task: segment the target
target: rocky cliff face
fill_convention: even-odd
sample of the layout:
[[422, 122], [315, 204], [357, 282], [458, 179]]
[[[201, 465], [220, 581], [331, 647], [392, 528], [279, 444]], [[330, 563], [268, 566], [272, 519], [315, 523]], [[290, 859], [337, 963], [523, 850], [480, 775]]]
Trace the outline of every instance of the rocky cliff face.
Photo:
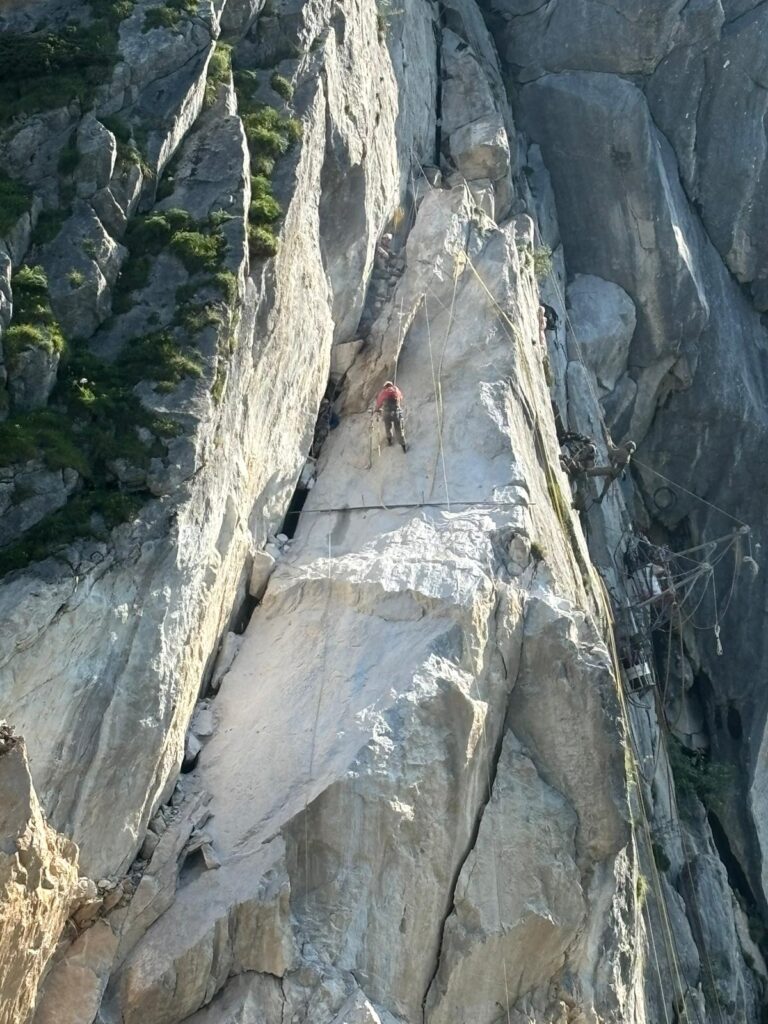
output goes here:
[[[15, 880], [14, 903], [45, 940], [22, 941], [36, 965], [3, 953], [2, 991], [13, 1020], [81, 1024], [458, 1022], [760, 1021], [767, 977], [762, 957], [765, 703], [761, 695], [763, 584], [736, 578], [732, 559], [718, 561], [701, 610], [656, 644], [667, 671], [663, 694], [625, 701], [605, 592], [624, 593], [618, 552], [630, 518], [681, 549], [751, 523], [754, 553], [762, 530], [760, 445], [766, 432], [761, 221], [760, 3], [626, 4], [452, 0], [437, 4], [97, 0], [0, 9], [3, 96], [0, 471], [1, 710], [26, 739], [33, 782], [51, 825], [78, 843], [84, 879], [73, 903]], [[601, 421], [641, 443], [635, 478], [578, 516], [559, 459], [552, 400], [563, 425], [599, 435]], [[408, 453], [386, 445], [370, 403], [387, 376], [406, 392]], [[730, 791], [688, 783], [695, 765], [666, 738], [665, 720], [700, 751], [695, 767], [711, 784], [721, 763]], [[562, 327], [544, 338], [537, 324], [540, 295], [558, 311]], [[325, 395], [340, 421], [315, 421]], [[696, 628], [717, 612], [719, 635]]]
[[2, 850], [0, 854], [0, 888], [3, 910], [3, 930], [0, 939], [0, 1019], [8, 1023], [29, 1019], [35, 1004], [38, 984], [58, 941], [78, 893], [77, 848], [66, 838], [57, 834], [46, 824], [31, 780], [23, 741], [15, 737], [7, 725], [0, 727], [0, 791], [2, 795]]

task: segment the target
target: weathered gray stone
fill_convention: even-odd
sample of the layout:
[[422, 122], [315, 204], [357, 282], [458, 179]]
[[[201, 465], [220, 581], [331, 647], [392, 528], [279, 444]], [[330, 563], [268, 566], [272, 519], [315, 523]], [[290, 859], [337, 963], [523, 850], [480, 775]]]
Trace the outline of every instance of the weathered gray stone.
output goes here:
[[753, 290], [759, 309], [768, 309], [763, 282], [768, 272], [768, 244], [764, 232], [768, 211], [768, 146], [763, 128], [768, 106], [768, 56], [762, 42], [768, 27], [768, 8], [760, 4], [750, 11], [731, 15], [722, 32], [705, 48], [688, 39], [661, 64], [648, 85], [647, 96], [656, 122], [675, 148], [688, 196], [695, 202], [709, 236], [731, 270], [741, 282], [753, 282]]
[[79, 482], [79, 474], [73, 470], [46, 470], [41, 462], [32, 461], [11, 469], [0, 470], [0, 546], [9, 544], [47, 515], [64, 506]]
[[488, 0], [487, 5], [497, 27], [496, 37], [504, 58], [517, 69], [522, 82], [534, 79], [547, 72], [578, 71], [614, 72], [625, 75], [651, 73], [662, 58], [680, 43], [692, 44], [716, 38], [724, 17], [720, 0], [652, 0], [639, 4], [633, 0], [570, 0], [566, 4], [535, 0]]
[[505, 120], [488, 78], [483, 74], [478, 60], [465, 41], [446, 28], [443, 33], [441, 46], [443, 75], [442, 92], [442, 129], [450, 158], [460, 174], [469, 181], [485, 178], [497, 183], [501, 194], [498, 212], [499, 217], [508, 210], [510, 190], [507, 180], [510, 173], [511, 161]]
[[267, 587], [270, 576], [275, 567], [275, 560], [271, 555], [264, 551], [254, 552], [249, 589], [250, 595], [259, 600], [262, 598]]
[[521, 111], [525, 127], [540, 144], [557, 197], [561, 235], [570, 272], [595, 275], [618, 284], [634, 302], [638, 317], [629, 360], [631, 365], [642, 366], [657, 362], [661, 355], [679, 352], [684, 341], [693, 346], [709, 320], [710, 302], [697, 261], [690, 256], [699, 241], [668, 145], [653, 126], [643, 94], [626, 80], [607, 75], [587, 74], [549, 75], [521, 89]]
[[13, 358], [6, 363], [8, 378], [8, 389], [13, 407], [20, 411], [25, 411], [44, 408], [56, 382], [60, 353], [56, 348], [48, 349], [40, 345], [30, 343], [14, 353]]
[[125, 249], [108, 234], [91, 207], [81, 200], [75, 203], [72, 216], [68, 219], [55, 239], [43, 248], [40, 259], [48, 278], [51, 306], [67, 337], [89, 337], [111, 313], [111, 291], [126, 253]]
[[568, 343], [570, 358], [581, 359], [594, 372], [601, 387], [612, 392], [618, 379], [627, 368], [630, 346], [636, 323], [635, 306], [624, 290], [611, 282], [587, 275], [578, 274], [568, 286], [566, 295], [571, 326]]
[[[488, 1024], [498, 1019], [498, 1007], [516, 1003], [522, 994], [543, 986], [556, 975], [587, 914], [575, 857], [576, 814], [565, 798], [542, 779], [532, 761], [524, 755], [510, 732], [504, 739], [491, 800], [484, 810], [477, 841], [464, 864], [454, 893], [454, 908], [445, 925], [439, 967], [428, 996], [426, 1019], [432, 1024], [459, 1024], [467, 1020]], [[499, 960], [515, 966], [508, 976], [498, 970]]]
[[58, 205], [59, 198], [58, 175], [58, 162], [62, 151], [69, 142], [71, 136], [77, 125], [70, 113], [64, 107], [68, 100], [67, 96], [61, 96], [62, 108], [39, 114], [25, 121], [8, 140], [4, 150], [4, 161], [9, 172], [27, 182], [43, 193], [52, 205]]
[[104, 189], [109, 184], [114, 170], [117, 151], [117, 145], [114, 135], [92, 115], [86, 115], [80, 123], [77, 130], [76, 141], [79, 159], [75, 174], [77, 185], [77, 195], [87, 199], [100, 189]]

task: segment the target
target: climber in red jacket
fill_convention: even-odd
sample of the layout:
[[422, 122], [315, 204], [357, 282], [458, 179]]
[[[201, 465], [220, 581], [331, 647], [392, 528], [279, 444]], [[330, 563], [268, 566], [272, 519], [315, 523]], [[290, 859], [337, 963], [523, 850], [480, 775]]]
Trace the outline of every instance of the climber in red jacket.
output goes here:
[[399, 388], [391, 381], [386, 381], [376, 399], [375, 406], [375, 412], [381, 412], [385, 429], [388, 445], [392, 446], [393, 429], [404, 452], [408, 451], [403, 426], [403, 395]]

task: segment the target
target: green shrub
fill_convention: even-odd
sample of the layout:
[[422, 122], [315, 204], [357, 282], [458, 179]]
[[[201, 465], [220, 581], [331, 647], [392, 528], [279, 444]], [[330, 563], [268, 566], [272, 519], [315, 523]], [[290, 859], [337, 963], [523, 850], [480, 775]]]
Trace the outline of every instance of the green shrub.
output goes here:
[[154, 29], [159, 29], [166, 28], [173, 29], [178, 25], [181, 19], [181, 15], [176, 11], [168, 8], [155, 7], [148, 9], [145, 13], [142, 31], [146, 33]]
[[0, 170], [0, 236], [7, 234], [11, 231], [20, 217], [30, 209], [32, 198], [32, 193], [27, 187], [11, 178], [4, 172]]
[[53, 346], [47, 332], [37, 325], [24, 323], [25, 324], [13, 324], [7, 331], [3, 338], [5, 354], [9, 362], [14, 362], [19, 353], [25, 349], [37, 347], [52, 352]]
[[190, 273], [205, 271], [212, 272], [220, 265], [226, 244], [223, 237], [215, 235], [206, 235], [198, 231], [181, 231], [173, 235], [170, 247]]
[[533, 268], [536, 279], [540, 281], [549, 276], [552, 272], [553, 266], [551, 249], [547, 246], [542, 246], [534, 250], [533, 257]]
[[209, 107], [213, 104], [219, 85], [229, 80], [231, 73], [231, 63], [232, 49], [231, 45], [218, 41], [208, 64], [204, 103], [205, 107]]
[[202, 305], [189, 307], [178, 312], [178, 320], [187, 332], [194, 334], [210, 326], [217, 326], [225, 322], [222, 313], [212, 303], [206, 303]]
[[287, 102], [290, 102], [294, 93], [294, 87], [290, 81], [284, 76], [276, 72], [271, 75], [270, 83], [273, 90]]
[[71, 288], [74, 289], [81, 287], [85, 282], [86, 278], [83, 272], [74, 268], [67, 275], [67, 280]]
[[47, 293], [48, 285], [48, 281], [45, 272], [41, 266], [35, 266], [23, 265], [13, 277], [13, 284], [20, 294], [38, 294]]
[[12, 366], [22, 351], [31, 348], [40, 348], [50, 353], [63, 351], [64, 339], [50, 307], [46, 274], [40, 266], [21, 266], [11, 281], [13, 295], [14, 309], [13, 322], [2, 339], [6, 357]]
[[245, 99], [250, 98], [257, 89], [259, 84], [259, 79], [256, 71], [251, 70], [233, 69], [233, 80], [236, 91], [243, 93]]
[[283, 128], [287, 135], [289, 142], [294, 143], [301, 140], [303, 133], [303, 129], [302, 122], [296, 118], [287, 118], [283, 123]]
[[247, 137], [250, 145], [259, 152], [275, 157], [282, 155], [288, 149], [288, 141], [284, 134], [267, 126], [257, 124], [253, 119], [257, 115], [246, 115], [244, 122]]
[[223, 360], [219, 360], [217, 367], [214, 381], [212, 387], [211, 392], [214, 403], [218, 405], [223, 395], [226, 384], [227, 376], [227, 372], [226, 365]]
[[251, 256], [255, 258], [267, 258], [275, 255], [278, 248], [278, 241], [275, 235], [266, 227], [255, 225], [249, 225], [248, 230], [249, 251]]
[[208, 226], [214, 230], [218, 228], [223, 224], [228, 222], [234, 219], [233, 214], [223, 210], [215, 210], [209, 214], [208, 221]]
[[192, 217], [185, 211], [177, 209], [172, 209], [137, 218], [129, 224], [125, 239], [126, 244], [133, 253], [139, 254], [148, 253], [156, 255], [168, 246], [174, 233], [186, 230], [192, 226]]
[[252, 200], [249, 210], [249, 219], [255, 224], [265, 224], [273, 222], [279, 218], [282, 212], [280, 205], [272, 196], [262, 196]]
[[638, 874], [636, 878], [635, 888], [635, 892], [638, 909], [642, 910], [646, 903], [649, 890], [649, 885], [648, 880], [643, 874]]
[[274, 170], [275, 162], [273, 158], [263, 154], [252, 154], [251, 166], [258, 176], [262, 176], [267, 177], [271, 176]]

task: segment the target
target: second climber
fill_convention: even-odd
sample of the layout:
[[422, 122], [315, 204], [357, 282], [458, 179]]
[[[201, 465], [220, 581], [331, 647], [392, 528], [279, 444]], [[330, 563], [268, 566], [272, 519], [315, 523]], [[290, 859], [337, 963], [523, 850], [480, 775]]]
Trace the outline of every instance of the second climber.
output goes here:
[[393, 431], [404, 452], [408, 450], [404, 432], [403, 419], [403, 406], [404, 398], [400, 389], [391, 381], [386, 381], [375, 401], [375, 411], [381, 413], [388, 445], [392, 445], [393, 437]]

